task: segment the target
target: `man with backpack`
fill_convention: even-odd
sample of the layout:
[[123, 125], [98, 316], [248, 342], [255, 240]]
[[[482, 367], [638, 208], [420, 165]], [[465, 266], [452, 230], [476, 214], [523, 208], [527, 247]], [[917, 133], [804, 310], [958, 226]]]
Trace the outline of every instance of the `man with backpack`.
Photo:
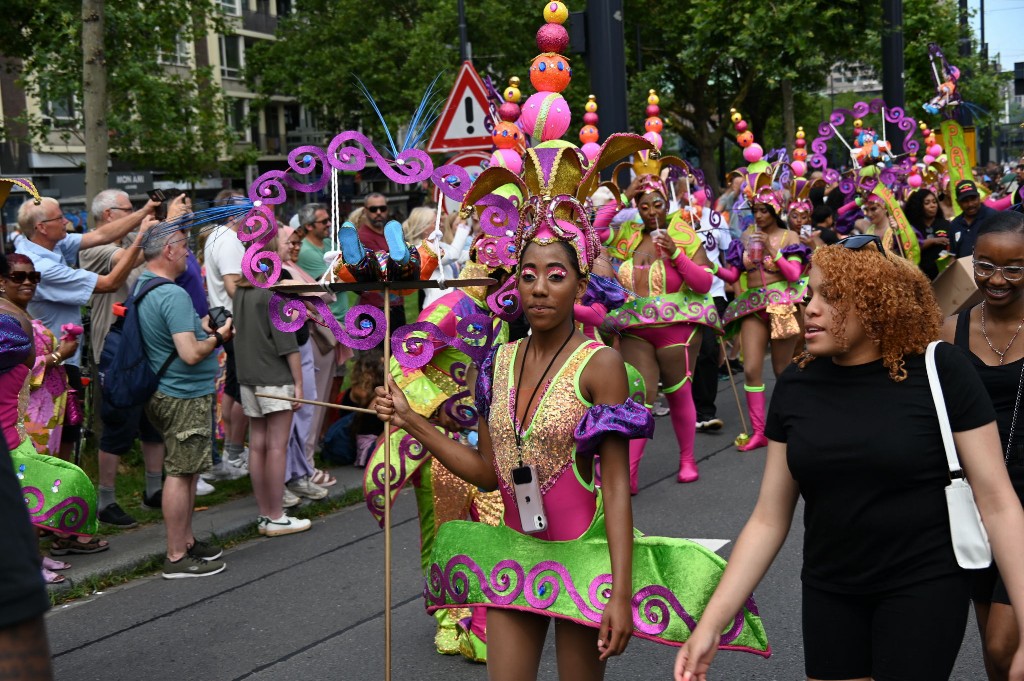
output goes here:
[[209, 333], [196, 313], [189, 295], [173, 282], [187, 267], [188, 246], [185, 236], [179, 231], [158, 228], [149, 235], [143, 248], [146, 266], [136, 286], [135, 295], [146, 292], [142, 300], [129, 302], [121, 345], [130, 348], [130, 317], [137, 312], [139, 333], [155, 391], [146, 404], [145, 415], [162, 435], [166, 449], [162, 508], [167, 531], [167, 553], [162, 575], [169, 579], [210, 576], [225, 569], [221, 548], [196, 540], [192, 527], [196, 483], [200, 474], [211, 466], [211, 412], [218, 366], [212, 352], [233, 336], [231, 318], [216, 330]]

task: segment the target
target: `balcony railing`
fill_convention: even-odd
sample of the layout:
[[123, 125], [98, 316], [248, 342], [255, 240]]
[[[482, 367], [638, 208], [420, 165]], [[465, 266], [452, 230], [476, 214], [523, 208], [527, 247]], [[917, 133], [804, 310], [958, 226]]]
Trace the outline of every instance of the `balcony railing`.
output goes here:
[[269, 35], [274, 35], [277, 25], [277, 17], [261, 12], [244, 9], [243, 12], [242, 28], [246, 30]]

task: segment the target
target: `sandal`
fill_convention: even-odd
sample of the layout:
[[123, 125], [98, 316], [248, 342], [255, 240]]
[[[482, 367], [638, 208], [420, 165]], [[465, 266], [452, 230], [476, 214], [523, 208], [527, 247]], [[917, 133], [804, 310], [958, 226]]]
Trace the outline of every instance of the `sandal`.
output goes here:
[[91, 554], [101, 552], [110, 548], [109, 543], [105, 540], [98, 539], [94, 537], [84, 542], [74, 537], [55, 537], [50, 548], [50, 554], [53, 556], [60, 556], [70, 554]]
[[60, 584], [66, 581], [66, 577], [65, 576], [49, 570], [43, 567], [42, 572], [42, 576], [46, 585], [53, 585]]
[[319, 469], [314, 469], [314, 473], [310, 478], [311, 482], [321, 487], [329, 487], [334, 485], [337, 483], [337, 479], [327, 471]]
[[42, 567], [47, 570], [54, 571], [66, 570], [71, 568], [71, 565], [65, 562], [53, 559], [47, 556], [42, 556]]

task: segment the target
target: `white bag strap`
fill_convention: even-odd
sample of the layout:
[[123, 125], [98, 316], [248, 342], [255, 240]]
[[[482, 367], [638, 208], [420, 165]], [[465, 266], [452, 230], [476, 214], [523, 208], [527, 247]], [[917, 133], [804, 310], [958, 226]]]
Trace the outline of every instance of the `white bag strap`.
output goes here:
[[937, 413], [948, 466], [951, 478], [961, 478], [965, 477], [958, 459], [952, 433], [942, 389], [935, 361], [936, 348], [941, 341], [933, 341], [928, 346], [926, 352], [926, 366], [929, 384]]

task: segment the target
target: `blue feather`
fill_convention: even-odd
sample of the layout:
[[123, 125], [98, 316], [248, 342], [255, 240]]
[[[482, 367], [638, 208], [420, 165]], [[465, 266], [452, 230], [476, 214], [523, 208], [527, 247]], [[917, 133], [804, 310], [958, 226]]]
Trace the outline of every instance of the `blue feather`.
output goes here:
[[370, 104], [378, 117], [383, 127], [385, 132], [394, 157], [398, 157], [399, 153], [387, 123], [383, 114], [366, 86], [357, 76], [353, 75], [361, 92]]
[[402, 151], [413, 148], [420, 142], [437, 119], [442, 104], [437, 95], [437, 83], [443, 72], [439, 72], [431, 82], [424, 93], [411, 121], [403, 146]]
[[170, 232], [197, 229], [199, 234], [210, 231], [223, 224], [243, 217], [254, 208], [254, 204], [245, 197], [233, 197], [227, 205], [212, 205], [168, 221], [164, 221], [150, 228], [144, 241]]

